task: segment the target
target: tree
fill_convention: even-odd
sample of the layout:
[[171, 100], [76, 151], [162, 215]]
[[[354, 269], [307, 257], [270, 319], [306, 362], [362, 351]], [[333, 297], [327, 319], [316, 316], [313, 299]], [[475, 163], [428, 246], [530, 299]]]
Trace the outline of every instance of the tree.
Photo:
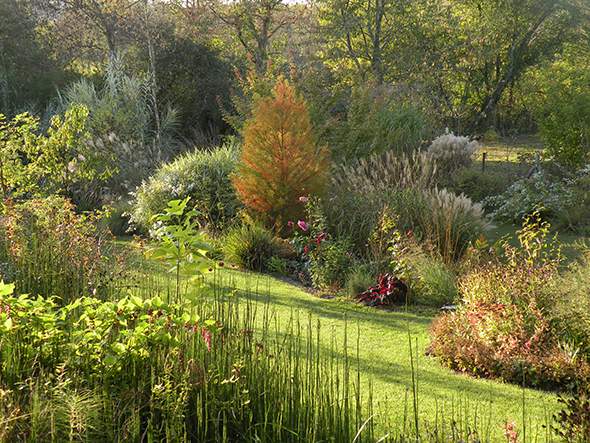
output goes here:
[[320, 0], [318, 13], [320, 35], [327, 44], [329, 57], [334, 61], [339, 59], [350, 67], [354, 66], [356, 73], [363, 81], [369, 80], [381, 83], [386, 79], [391, 80], [394, 72], [404, 64], [400, 57], [405, 58], [404, 53], [412, 53], [411, 40], [412, 30], [423, 17], [421, 13], [426, 7], [422, 1], [367, 0]]
[[54, 40], [56, 55], [68, 62], [90, 61], [92, 63], [101, 63], [109, 57], [113, 57], [123, 52], [132, 41], [138, 31], [141, 32], [141, 0], [31, 0], [36, 6], [38, 15], [47, 21], [47, 32], [51, 34]]
[[[233, 70], [228, 62], [223, 58], [220, 50], [212, 43], [205, 42], [202, 36], [196, 36], [175, 27], [164, 19], [151, 29], [154, 36], [153, 53], [153, 70], [158, 80], [157, 99], [163, 106], [170, 105], [179, 110], [179, 117], [182, 122], [182, 135], [187, 138], [195, 137], [196, 133], [214, 135], [227, 132], [228, 128], [222, 117], [220, 106], [227, 109], [231, 108], [230, 93]], [[149, 49], [141, 46], [136, 57], [127, 66], [141, 68], [149, 65]]]
[[0, 113], [11, 116], [23, 112], [28, 108], [43, 108], [50, 99], [55, 90], [55, 86], [62, 81], [64, 74], [63, 67], [52, 57], [47, 39], [38, 31], [36, 19], [27, 7], [27, 3], [21, 0], [0, 0], [0, 66]]
[[562, 49], [564, 43], [573, 37], [583, 16], [580, 2], [574, 0], [498, 0], [489, 2], [468, 1], [473, 18], [471, 32], [477, 33], [481, 43], [478, 71], [480, 75], [477, 80], [482, 81], [485, 87], [478, 104], [478, 111], [467, 132], [474, 132], [483, 119], [492, 115], [505, 90], [523, 75], [528, 68], [539, 63], [544, 56], [551, 56]]
[[560, 161], [576, 164], [587, 162], [590, 158], [590, 56], [587, 51], [589, 41], [585, 40], [587, 44], [578, 46], [570, 45], [563, 54], [550, 62], [545, 63], [542, 68], [528, 74], [533, 85], [531, 95], [539, 130], [547, 146], [548, 153]]
[[265, 73], [271, 57], [271, 42], [278, 31], [297, 20], [300, 14], [292, 13], [292, 9], [280, 0], [240, 0], [229, 5], [217, 6], [211, 3], [211, 7], [216, 16], [234, 31], [238, 40], [254, 63], [256, 71], [260, 74]]
[[91, 148], [87, 142], [89, 137], [85, 126], [89, 110], [83, 105], [76, 105], [67, 110], [63, 116], [55, 115], [46, 134], [38, 134], [38, 119], [26, 114], [19, 115], [8, 122], [0, 113], [0, 185], [3, 198], [19, 197], [25, 195], [44, 195], [61, 194], [68, 198], [72, 198], [71, 185], [74, 180], [90, 179], [98, 175], [102, 178], [106, 178], [113, 174], [109, 167], [110, 157]]
[[325, 182], [327, 169], [330, 163], [330, 155], [326, 147], [317, 147], [312, 134], [312, 130], [305, 103], [297, 97], [295, 92], [285, 80], [279, 80], [271, 98], [263, 99], [255, 106], [252, 116], [246, 123], [243, 133], [243, 146], [242, 163], [238, 171], [232, 178], [235, 187], [242, 202], [259, 215], [270, 226], [278, 232], [288, 232], [287, 221], [295, 221], [303, 216], [303, 204], [299, 197], [319, 194]]

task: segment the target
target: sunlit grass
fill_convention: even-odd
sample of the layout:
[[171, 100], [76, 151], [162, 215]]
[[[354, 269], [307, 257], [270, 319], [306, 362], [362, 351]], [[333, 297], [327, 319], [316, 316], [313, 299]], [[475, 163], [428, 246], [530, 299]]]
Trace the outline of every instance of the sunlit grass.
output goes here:
[[[315, 297], [294, 286], [268, 276], [228, 269], [222, 271], [223, 278], [231, 280], [243, 296], [253, 301], [259, 310], [266, 310], [275, 323], [285, 324], [292, 318], [305, 319], [311, 314], [312, 324], [321, 323], [320, 341], [327, 350], [335, 339], [342, 349], [345, 328], [348, 339], [348, 355], [340, 358], [358, 359], [361, 386], [367, 389], [370, 384], [376, 422], [380, 424], [382, 431], [404, 432], [413, 420], [413, 389], [410, 355], [410, 339], [413, 346], [419, 422], [423, 433], [438, 427], [440, 433], [444, 421], [450, 432], [452, 419], [465, 428], [478, 429], [481, 437], [489, 441], [502, 440], [504, 421], [515, 421], [522, 430], [523, 416], [526, 423], [528, 441], [550, 441], [548, 433], [543, 427], [557, 409], [556, 395], [472, 377], [467, 374], [456, 374], [442, 367], [432, 358], [424, 355], [428, 342], [428, 330], [435, 312], [427, 310], [391, 311], [364, 307], [354, 303], [335, 299], [329, 300]], [[366, 401], [370, 393], [363, 390], [363, 397]], [[258, 334], [266, 333], [259, 328]]]

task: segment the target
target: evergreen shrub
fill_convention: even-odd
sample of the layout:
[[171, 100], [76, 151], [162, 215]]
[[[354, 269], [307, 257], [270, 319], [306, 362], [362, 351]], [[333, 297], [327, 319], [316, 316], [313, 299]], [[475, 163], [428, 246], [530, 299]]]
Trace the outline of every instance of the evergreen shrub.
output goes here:
[[189, 204], [194, 205], [196, 210], [200, 212], [199, 221], [202, 225], [212, 231], [220, 231], [236, 218], [242, 206], [238, 200], [236, 192], [232, 185], [230, 174], [237, 169], [240, 160], [240, 154], [233, 140], [221, 146], [205, 151], [196, 151], [184, 154], [172, 162], [161, 165], [155, 174], [139, 186], [134, 194], [133, 208], [131, 212], [131, 222], [143, 232], [149, 232], [152, 228], [152, 218], [155, 214], [162, 213], [167, 206], [167, 202], [172, 200], [190, 198]]

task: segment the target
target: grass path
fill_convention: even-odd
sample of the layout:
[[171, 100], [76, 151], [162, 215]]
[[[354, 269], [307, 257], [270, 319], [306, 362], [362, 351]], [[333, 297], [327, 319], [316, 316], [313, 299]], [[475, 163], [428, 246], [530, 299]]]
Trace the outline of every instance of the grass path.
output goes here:
[[231, 280], [241, 296], [251, 300], [259, 313], [267, 309], [273, 319], [271, 324], [285, 325], [294, 317], [305, 328], [320, 323], [321, 354], [327, 353], [335, 341], [342, 350], [345, 327], [348, 335], [348, 356], [354, 368], [359, 365], [363, 395], [367, 397], [371, 385], [375, 410], [382, 425], [394, 430], [403, 426], [401, 418], [413, 415], [412, 376], [408, 328], [414, 350], [414, 375], [417, 379], [418, 412], [419, 422], [427, 428], [434, 429], [436, 423], [450, 432], [450, 418], [458, 422], [460, 430], [477, 429], [485, 441], [506, 441], [503, 437], [503, 422], [514, 422], [521, 433], [519, 442], [523, 441], [523, 422], [526, 423], [526, 442], [551, 442], [548, 431], [542, 427], [557, 409], [556, 395], [456, 374], [442, 367], [432, 358], [425, 355], [428, 339], [428, 330], [434, 314], [429, 312], [397, 312], [365, 307], [346, 301], [321, 299], [285, 282], [270, 276], [228, 269], [221, 272], [223, 281]]

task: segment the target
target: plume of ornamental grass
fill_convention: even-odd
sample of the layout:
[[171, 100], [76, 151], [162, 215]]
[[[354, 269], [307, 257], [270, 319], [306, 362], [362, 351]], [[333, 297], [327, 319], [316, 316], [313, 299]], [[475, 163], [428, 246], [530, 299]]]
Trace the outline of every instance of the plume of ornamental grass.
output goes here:
[[436, 137], [428, 149], [427, 153], [428, 157], [439, 165], [440, 172], [450, 172], [461, 167], [467, 166], [471, 163], [473, 154], [478, 148], [478, 143], [476, 140], [470, 141], [468, 137], [454, 135], [453, 132], [447, 132], [444, 134]]
[[409, 187], [421, 189], [427, 189], [434, 186], [434, 178], [437, 167], [425, 152], [413, 151], [411, 155], [403, 154], [399, 157], [392, 150], [381, 154], [372, 155], [368, 158], [361, 158], [349, 165], [340, 166], [338, 173], [332, 179], [332, 185], [338, 188], [344, 187], [350, 190], [354, 190], [378, 187], [397, 187], [404, 188]]
[[461, 257], [469, 242], [493, 227], [486, 217], [482, 204], [474, 203], [464, 194], [457, 195], [444, 189], [435, 189], [423, 191], [426, 204], [420, 208], [419, 219], [426, 241], [430, 243], [436, 252], [446, 264], [451, 264]]

